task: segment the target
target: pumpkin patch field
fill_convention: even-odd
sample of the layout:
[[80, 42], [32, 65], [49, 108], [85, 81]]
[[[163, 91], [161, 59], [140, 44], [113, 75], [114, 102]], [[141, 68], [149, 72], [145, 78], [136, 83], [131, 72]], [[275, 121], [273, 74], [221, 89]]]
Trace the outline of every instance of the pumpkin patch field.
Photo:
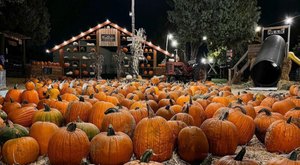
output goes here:
[[204, 164], [229, 165], [238, 164], [251, 165], [264, 164], [269, 165], [300, 164], [297, 158], [300, 151], [300, 103], [299, 86], [293, 84], [286, 93], [233, 92], [230, 86], [218, 85], [208, 81], [204, 83], [198, 82], [181, 83], [177, 82], [166, 82], [154, 77], [149, 80], [87, 80], [79, 79], [59, 81], [54, 81], [50, 79], [31, 79], [24, 84], [25, 89], [18, 89], [17, 85], [13, 88], [9, 89], [5, 96], [0, 96], [0, 164], [17, 164], [21, 165], [30, 164], [72, 165], [80, 164], [127, 165], [147, 164], [151, 165], [170, 164]]

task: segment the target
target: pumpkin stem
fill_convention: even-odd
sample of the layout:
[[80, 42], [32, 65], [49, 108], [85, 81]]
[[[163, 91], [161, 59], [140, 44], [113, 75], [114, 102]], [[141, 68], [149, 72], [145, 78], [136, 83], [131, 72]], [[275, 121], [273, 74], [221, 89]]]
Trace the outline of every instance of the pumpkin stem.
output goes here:
[[67, 131], [72, 132], [74, 132], [75, 131], [77, 127], [76, 123], [73, 122], [71, 123], [67, 126]]
[[81, 96], [80, 95], [79, 100], [80, 102], [84, 102], [84, 98]]
[[57, 97], [57, 100], [61, 102], [62, 100], [61, 96], [59, 94]]
[[229, 113], [227, 110], [226, 112], [225, 112], [220, 116], [219, 120], [223, 120], [221, 121], [227, 120]]
[[13, 103], [14, 101], [10, 96], [10, 102]]
[[240, 98], [238, 98], [237, 101], [238, 104], [243, 104], [243, 100]]
[[238, 161], [242, 161], [244, 156], [246, 152], [246, 149], [244, 145], [241, 150], [239, 152], [234, 159], [234, 160]]
[[17, 89], [18, 88], [18, 84], [15, 84], [14, 87], [14, 89]]
[[247, 111], [245, 110], [246, 109], [241, 106], [236, 106], [234, 107], [233, 108], [233, 109], [237, 108], [240, 109], [241, 112], [246, 115], [247, 113]]
[[300, 148], [298, 148], [294, 150], [289, 154], [288, 159], [295, 161], [297, 161], [298, 156], [299, 152], [298, 149]]
[[154, 154], [152, 149], [147, 149], [141, 157], [140, 160], [141, 163], [149, 163], [150, 160], [153, 155]]
[[296, 107], [291, 110], [300, 110], [300, 107]]
[[193, 102], [191, 95], [189, 99], [189, 104], [192, 105], [192, 100]]
[[174, 100], [170, 99], [169, 100], [171, 106], [174, 105], [173, 101]]
[[133, 100], [134, 96], [135, 95], [131, 95], [129, 98], [129, 100]]
[[155, 117], [155, 114], [153, 110], [149, 104], [147, 102], [146, 106], [147, 104], [148, 118], [151, 118]]
[[211, 165], [212, 163], [212, 154], [210, 154], [212, 153], [208, 154], [206, 158], [204, 159], [200, 165]]
[[80, 123], [82, 123], [83, 122], [80, 117], [79, 115], [77, 118], [77, 122]]
[[119, 110], [115, 108], [110, 108], [105, 111], [105, 115], [112, 113], [120, 112], [119, 111]]
[[259, 113], [266, 112], [264, 113], [268, 116], [271, 116], [272, 115], [271, 111], [267, 110], [269, 109], [264, 108], [262, 109], [257, 113]]
[[292, 116], [290, 116], [287, 121], [288, 124], [290, 124], [292, 120]]
[[25, 100], [21, 103], [23, 104], [27, 104], [30, 103], [26, 100]]
[[107, 132], [107, 136], [115, 136], [116, 135], [112, 125], [113, 124], [109, 124]]
[[50, 112], [51, 110], [49, 106], [50, 105], [44, 104], [44, 112]]
[[190, 105], [188, 104], [187, 103], [183, 110], [183, 112], [188, 114], [189, 113]]
[[170, 110], [170, 105], [167, 105], [165, 108], [165, 109]]
[[94, 98], [94, 94], [91, 94], [89, 97], [89, 99], [93, 99]]

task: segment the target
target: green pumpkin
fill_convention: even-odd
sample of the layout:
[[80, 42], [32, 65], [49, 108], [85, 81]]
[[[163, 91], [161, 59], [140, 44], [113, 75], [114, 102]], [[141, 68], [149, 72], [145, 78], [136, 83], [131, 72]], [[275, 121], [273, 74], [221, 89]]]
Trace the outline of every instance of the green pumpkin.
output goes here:
[[46, 121], [51, 122], [55, 124], [60, 127], [61, 126], [62, 126], [64, 118], [63, 117], [60, 111], [54, 108], [50, 108], [48, 105], [44, 104], [45, 109], [41, 109], [35, 112], [35, 114], [33, 116], [32, 123], [39, 121]]
[[81, 121], [79, 118], [77, 122], [76, 121], [77, 128], [78, 128], [85, 132], [87, 135], [89, 139], [90, 140], [99, 133], [100, 133], [100, 131], [97, 127], [97, 126], [91, 123], [88, 123]]
[[4, 144], [7, 141], [11, 139], [22, 137], [29, 136], [29, 131], [24, 127], [18, 124], [14, 124], [10, 121], [6, 121], [6, 126], [4, 128], [0, 129], [0, 144]]
[[0, 118], [3, 118], [1, 119], [6, 120], [7, 119], [7, 115], [5, 111], [1, 110], [0, 111]]

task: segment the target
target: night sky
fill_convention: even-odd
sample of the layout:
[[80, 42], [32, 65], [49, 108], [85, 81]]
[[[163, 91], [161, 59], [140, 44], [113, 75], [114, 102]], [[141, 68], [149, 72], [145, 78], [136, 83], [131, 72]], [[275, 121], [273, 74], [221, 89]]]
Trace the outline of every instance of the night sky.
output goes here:
[[[71, 38], [72, 36], [77, 35], [82, 31], [86, 31], [91, 27], [95, 26], [99, 23], [101, 23], [108, 19], [122, 27], [126, 27], [127, 29], [131, 29], [131, 19], [128, 12], [131, 10], [131, 0], [48, 0], [48, 7], [50, 15], [51, 27], [50, 39], [47, 45], [49, 47], [62, 42]], [[166, 35], [169, 30], [167, 29], [169, 25], [167, 21], [167, 10], [170, 9], [165, 0], [136, 0], [136, 28], [142, 27], [145, 28], [149, 41], [152, 41], [156, 44], [163, 45]], [[259, 23], [261, 26], [276, 25], [282, 25], [283, 23], [272, 24], [284, 20], [288, 16], [293, 16], [300, 15], [300, 0], [258, 0], [261, 7], [262, 14]], [[292, 32], [291, 39], [294, 44], [297, 40], [297, 36], [300, 35], [300, 17], [296, 17], [292, 26]]]

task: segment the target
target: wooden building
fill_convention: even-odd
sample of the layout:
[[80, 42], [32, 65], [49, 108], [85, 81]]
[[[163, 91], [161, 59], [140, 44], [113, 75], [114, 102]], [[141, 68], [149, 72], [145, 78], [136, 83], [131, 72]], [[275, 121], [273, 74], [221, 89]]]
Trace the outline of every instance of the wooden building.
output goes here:
[[24, 77], [25, 73], [26, 57], [26, 40], [31, 39], [21, 34], [20, 34], [7, 31], [4, 32], [0, 32], [0, 52], [1, 60], [4, 56], [4, 67], [6, 70], [6, 76], [11, 77]]
[[[116, 68], [119, 62], [116, 62], [114, 57], [118, 57], [122, 55], [126, 56], [120, 61], [123, 68], [122, 71], [128, 72], [132, 69], [130, 63], [132, 57], [129, 44], [131, 43], [131, 39], [132, 33], [114, 23], [113, 23], [108, 20], [100, 24], [67, 40], [62, 43], [55, 46], [47, 52], [49, 53], [53, 53], [53, 62], [59, 62], [63, 68], [63, 72], [64, 76], [77, 77], [75, 78], [93, 77], [96, 75], [95, 71], [96, 66], [95, 57], [100, 54], [105, 58], [102, 66], [102, 77], [106, 77], [111, 78], [116, 76]], [[164, 50], [150, 42], [144, 40], [145, 47], [144, 51], [145, 61], [140, 62], [139, 74], [146, 78], [155, 75], [154, 70], [159, 70], [157, 67], [157, 55], [170, 56], [170, 53]]]

